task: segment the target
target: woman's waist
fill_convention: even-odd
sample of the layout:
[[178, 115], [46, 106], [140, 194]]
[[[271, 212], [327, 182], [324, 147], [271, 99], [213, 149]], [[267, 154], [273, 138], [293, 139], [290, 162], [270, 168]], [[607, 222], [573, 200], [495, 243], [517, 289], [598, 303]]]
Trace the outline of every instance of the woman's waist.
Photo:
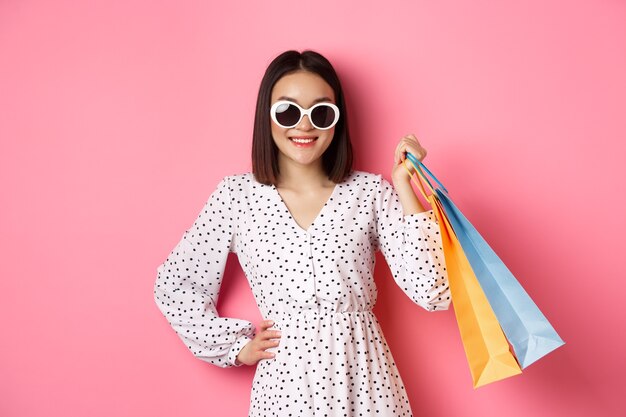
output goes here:
[[328, 321], [341, 323], [341, 322], [357, 320], [377, 320], [372, 310], [359, 310], [341, 311], [313, 309], [311, 310], [285, 311], [273, 312], [263, 318], [267, 320], [272, 320], [278, 323], [287, 323], [296, 321], [313, 322], [324, 322]]

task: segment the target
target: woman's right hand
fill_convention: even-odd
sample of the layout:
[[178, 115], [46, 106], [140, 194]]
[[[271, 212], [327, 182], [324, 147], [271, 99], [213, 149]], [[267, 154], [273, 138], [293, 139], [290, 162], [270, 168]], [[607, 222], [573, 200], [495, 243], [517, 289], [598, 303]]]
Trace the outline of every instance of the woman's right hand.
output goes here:
[[267, 330], [275, 324], [272, 320], [264, 320], [259, 325], [260, 331], [256, 333], [255, 337], [242, 348], [236, 358], [237, 362], [252, 366], [262, 359], [271, 359], [275, 357], [275, 353], [271, 352], [266, 352], [266, 349], [278, 346], [280, 340], [272, 340], [281, 337], [281, 332], [277, 330]]

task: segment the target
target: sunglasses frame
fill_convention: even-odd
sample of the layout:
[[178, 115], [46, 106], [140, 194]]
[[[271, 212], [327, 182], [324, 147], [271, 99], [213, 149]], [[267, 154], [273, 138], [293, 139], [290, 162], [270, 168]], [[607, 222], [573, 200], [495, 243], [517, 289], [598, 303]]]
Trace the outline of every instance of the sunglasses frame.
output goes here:
[[[319, 130], [329, 130], [337, 124], [340, 116], [340, 110], [334, 103], [326, 102], [321, 102], [314, 105], [307, 109], [303, 108], [295, 102], [287, 100], [280, 100], [273, 104], [270, 109], [270, 116], [274, 123], [283, 128], [294, 128], [300, 123], [305, 115], [307, 115], [312, 126]], [[300, 109], [300, 116], [297, 122], [290, 126], [286, 126], [278, 122], [276, 115], [276, 111], [279, 106], [285, 104], [292, 105]], [[311, 114], [313, 110], [321, 106], [331, 107], [335, 113], [335, 118], [330, 126], [324, 128], [316, 125], [311, 118]]]

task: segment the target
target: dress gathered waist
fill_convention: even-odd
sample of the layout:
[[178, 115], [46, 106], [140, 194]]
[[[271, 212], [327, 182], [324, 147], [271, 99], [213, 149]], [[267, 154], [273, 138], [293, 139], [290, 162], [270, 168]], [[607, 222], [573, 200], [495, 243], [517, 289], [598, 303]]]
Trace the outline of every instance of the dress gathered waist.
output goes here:
[[286, 321], [298, 319], [331, 317], [346, 315], [367, 315], [365, 314], [373, 315], [373, 311], [371, 309], [365, 310], [344, 311], [322, 310], [316, 310], [313, 309], [309, 310], [305, 310], [290, 312], [278, 312], [270, 314], [265, 318], [278, 321]]

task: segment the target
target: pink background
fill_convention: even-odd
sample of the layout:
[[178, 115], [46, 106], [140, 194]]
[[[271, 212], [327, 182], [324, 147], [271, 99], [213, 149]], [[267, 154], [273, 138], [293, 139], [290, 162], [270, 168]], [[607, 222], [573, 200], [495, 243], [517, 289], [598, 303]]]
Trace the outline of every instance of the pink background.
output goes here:
[[[0, 2], [0, 278], [0, 349], [0, 416], [246, 416], [253, 368], [221, 369], [195, 359], [161, 316], [151, 295], [157, 269], [199, 211], [221, 177], [249, 170], [253, 110], [261, 75], [272, 58], [285, 49], [314, 48], [331, 58], [346, 88], [358, 168], [389, 176], [396, 141], [413, 131], [430, 153], [425, 161], [451, 191], [452, 197], [512, 270], [568, 344], [528, 368], [522, 375], [474, 390], [452, 311], [430, 314], [411, 303], [394, 284], [382, 256], [378, 264], [379, 303], [375, 308], [404, 379], [416, 416], [617, 416], [625, 408], [624, 237], [626, 106], [626, 4], [622, 1], [340, 1], [201, 2], [197, 1], [52, 1], [4, 0]], [[255, 321], [261, 318], [235, 256], [229, 260], [220, 306], [221, 314]]]

